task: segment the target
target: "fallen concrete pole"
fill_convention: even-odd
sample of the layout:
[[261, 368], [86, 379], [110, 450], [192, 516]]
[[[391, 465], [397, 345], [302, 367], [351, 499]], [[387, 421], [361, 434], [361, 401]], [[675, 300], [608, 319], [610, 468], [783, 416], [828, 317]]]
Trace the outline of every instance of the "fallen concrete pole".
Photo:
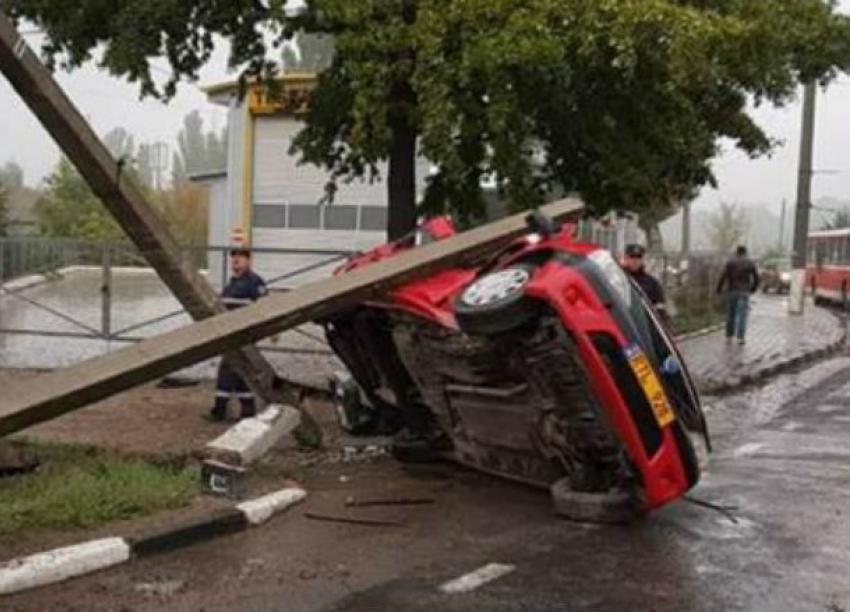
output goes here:
[[[115, 160], [88, 123], [5, 15], [0, 11], [0, 70], [63, 151], [134, 244], [193, 319], [202, 320], [224, 311], [212, 287], [182, 255], [179, 246], [162, 219], [123, 169], [124, 160]], [[226, 346], [233, 364], [253, 390], [269, 402], [278, 398], [271, 388], [276, 377], [273, 368], [255, 347]], [[295, 394], [284, 394], [286, 400], [295, 401]]]
[[[338, 278], [330, 278], [281, 295], [274, 295], [251, 306], [214, 317], [98, 358], [5, 388], [0, 403], [0, 436], [9, 434], [80, 408], [99, 400], [240, 346], [255, 342], [285, 330], [332, 314], [364, 300], [376, 297], [400, 284], [445, 268], [480, 260], [511, 240], [527, 231], [524, 215], [520, 214], [458, 235], [450, 239], [426, 245]], [[544, 206], [540, 211], [557, 220], [582, 211], [582, 202], [565, 200]]]

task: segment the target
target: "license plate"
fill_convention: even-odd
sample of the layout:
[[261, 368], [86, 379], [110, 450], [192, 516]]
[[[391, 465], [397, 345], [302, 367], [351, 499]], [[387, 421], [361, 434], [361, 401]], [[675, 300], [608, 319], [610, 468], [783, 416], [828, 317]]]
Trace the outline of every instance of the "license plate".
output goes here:
[[649, 402], [659, 427], [666, 427], [675, 421], [675, 416], [661, 383], [643, 351], [634, 345], [626, 349], [626, 354], [631, 367], [637, 378]]

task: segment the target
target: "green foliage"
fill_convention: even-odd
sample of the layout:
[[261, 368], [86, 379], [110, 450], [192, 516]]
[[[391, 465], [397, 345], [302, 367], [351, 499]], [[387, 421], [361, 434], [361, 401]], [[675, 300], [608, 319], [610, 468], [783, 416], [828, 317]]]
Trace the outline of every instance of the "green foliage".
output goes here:
[[333, 38], [328, 35], [298, 33], [284, 48], [282, 58], [283, 69], [287, 72], [295, 72], [318, 73], [330, 67], [332, 63], [335, 48]]
[[197, 478], [185, 469], [154, 465], [138, 459], [125, 459], [82, 448], [54, 446], [40, 446], [37, 452], [43, 463], [39, 470], [29, 475], [0, 481], [0, 536], [12, 534], [21, 530], [68, 529], [90, 528], [115, 520], [141, 517], [160, 510], [176, 508], [187, 505], [197, 491]]
[[831, 218], [823, 222], [823, 229], [829, 230], [832, 229], [842, 229], [850, 227], [850, 207], [845, 207], [836, 211], [829, 211], [834, 213]]
[[744, 209], [739, 205], [722, 202], [719, 209], [712, 213], [708, 220], [707, 232], [709, 241], [712, 247], [717, 251], [724, 254], [731, 254], [736, 247], [742, 244], [747, 232], [748, 223]]
[[222, 170], [226, 168], [227, 162], [227, 145], [226, 130], [219, 134], [204, 131], [203, 119], [198, 111], [193, 111], [184, 118], [184, 124], [178, 136], [178, 150], [174, 155], [172, 169], [172, 184], [177, 187], [186, 182], [192, 174]]
[[122, 231], [70, 162], [64, 156], [46, 181], [46, 187], [43, 195], [36, 205], [35, 210], [41, 234], [47, 236], [79, 239], [84, 241], [103, 242], [116, 242], [123, 238]]
[[[327, 167], [335, 179], [375, 176], [379, 162], [410, 158], [415, 142], [439, 170], [429, 185], [424, 205], [427, 211], [453, 210], [468, 218], [480, 216], [484, 206], [480, 185], [482, 177], [492, 177], [515, 208], [531, 207], [556, 191], [578, 192], [598, 215], [613, 209], [644, 211], [663, 210], [714, 179], [710, 165], [722, 137], [752, 156], [768, 153], [773, 143], [747, 112], [746, 101], [784, 103], [791, 99], [800, 80], [819, 79], [825, 83], [850, 65], [850, 21], [823, 0], [525, 0], [308, 0], [296, 11], [283, 0], [184, 0], [0, 0], [0, 8], [42, 26], [47, 34], [46, 56], [70, 66], [82, 65], [103, 48], [102, 65], [139, 83], [144, 94], [171, 96], [181, 78], [193, 79], [211, 56], [217, 35], [231, 43], [231, 65], [251, 74], [268, 76], [277, 68], [266, 60], [271, 46], [281, 49], [296, 33], [333, 35], [336, 50], [331, 67], [321, 73], [306, 127], [293, 144], [303, 161]], [[158, 83], [151, 72], [151, 58], [167, 57], [173, 77]], [[414, 186], [403, 182], [401, 191], [391, 191], [391, 209], [409, 204]]]
[[5, 186], [9, 192], [13, 192], [24, 187], [24, 172], [22, 168], [17, 162], [9, 161], [0, 170], [0, 180]]

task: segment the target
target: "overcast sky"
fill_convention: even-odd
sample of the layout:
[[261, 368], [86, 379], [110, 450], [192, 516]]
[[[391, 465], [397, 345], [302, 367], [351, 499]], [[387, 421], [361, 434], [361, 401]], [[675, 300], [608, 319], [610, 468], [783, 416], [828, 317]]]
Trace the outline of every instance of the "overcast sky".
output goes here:
[[[199, 86], [233, 78], [226, 71], [226, 59], [222, 51], [206, 68], [198, 85], [184, 84], [176, 98], [166, 106], [150, 99], [140, 103], [137, 87], [114, 78], [94, 67], [87, 67], [70, 74], [61, 73], [58, 80], [101, 135], [114, 127], [124, 127], [134, 134], [138, 142], [165, 142], [172, 146], [185, 114], [196, 109], [202, 111], [207, 127], [223, 128], [226, 120], [225, 110], [208, 104]], [[746, 203], [763, 203], [778, 208], [783, 197], [794, 202], [798, 158], [801, 109], [798, 102], [781, 109], [766, 107], [754, 111], [758, 121], [776, 138], [783, 142], [770, 157], [751, 160], [729, 147], [714, 163], [720, 185], [717, 190], [705, 189], [697, 204], [708, 209], [721, 200]], [[828, 196], [850, 200], [850, 76], [843, 76], [825, 92], [819, 90], [815, 142], [815, 165], [817, 172], [813, 187], [815, 199]], [[0, 164], [12, 158], [24, 167], [28, 184], [36, 184], [47, 174], [58, 159], [59, 151], [4, 78], [0, 77]], [[850, 0], [840, 0], [842, 10], [850, 13]], [[29, 35], [28, 39], [33, 46], [39, 45], [39, 36]]]

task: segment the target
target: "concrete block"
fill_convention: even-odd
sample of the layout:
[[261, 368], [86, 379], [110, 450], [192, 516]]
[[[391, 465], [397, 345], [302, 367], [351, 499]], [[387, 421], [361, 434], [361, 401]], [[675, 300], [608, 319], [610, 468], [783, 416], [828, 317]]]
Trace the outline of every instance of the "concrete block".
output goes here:
[[56, 549], [15, 560], [0, 565], [0, 594], [8, 594], [54, 583], [126, 562], [130, 559], [131, 548], [122, 538], [106, 538], [68, 547]]
[[275, 515], [285, 511], [294, 505], [305, 499], [307, 494], [305, 490], [295, 487], [281, 490], [277, 492], [258, 498], [238, 504], [236, 508], [243, 512], [248, 522], [252, 525], [259, 525], [265, 522]]
[[209, 459], [235, 466], [245, 466], [249, 465], [264, 455], [284, 436], [293, 432], [300, 425], [301, 415], [299, 411], [289, 406], [271, 405], [256, 417], [242, 420], [224, 434], [207, 445], [202, 453], [203, 459]]
[[214, 460], [204, 460], [201, 467], [201, 482], [204, 492], [215, 495], [224, 496], [234, 499], [240, 499], [244, 491], [244, 480], [246, 468], [238, 466], [234, 466]]

